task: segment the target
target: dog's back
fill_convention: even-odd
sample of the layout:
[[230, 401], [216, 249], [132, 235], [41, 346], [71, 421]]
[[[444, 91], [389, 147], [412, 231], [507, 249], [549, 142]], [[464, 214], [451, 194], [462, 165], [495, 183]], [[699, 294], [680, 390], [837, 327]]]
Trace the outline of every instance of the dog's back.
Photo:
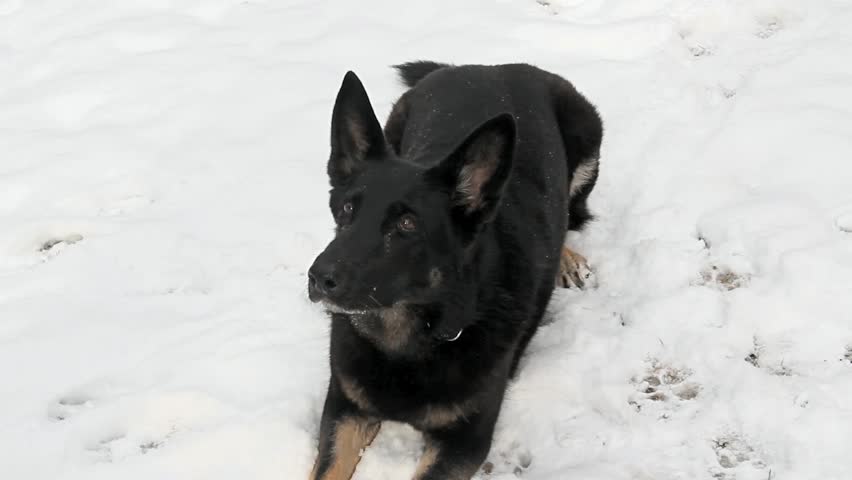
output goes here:
[[[459, 139], [477, 125], [502, 112], [512, 113], [516, 118], [518, 139], [515, 170], [521, 178], [534, 181], [552, 203], [565, 205], [569, 199], [582, 199], [582, 210], [571, 211], [570, 228], [579, 230], [590, 217], [585, 207], [585, 198], [596, 180], [600, 145], [603, 132], [602, 123], [596, 109], [567, 81], [561, 77], [527, 64], [453, 66], [436, 62], [420, 61], [396, 66], [404, 83], [411, 88], [396, 103], [385, 127], [387, 139], [397, 153], [413, 161], [428, 163], [437, 161], [458, 143]], [[568, 183], [551, 186], [549, 181], [568, 178]], [[560, 187], [568, 187], [564, 194]]]

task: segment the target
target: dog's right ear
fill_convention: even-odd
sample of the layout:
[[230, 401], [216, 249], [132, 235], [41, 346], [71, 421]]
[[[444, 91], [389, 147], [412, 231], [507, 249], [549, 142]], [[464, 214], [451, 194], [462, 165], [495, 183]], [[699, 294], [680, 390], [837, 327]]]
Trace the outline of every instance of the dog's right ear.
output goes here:
[[475, 227], [492, 219], [496, 211], [512, 166], [516, 136], [516, 129], [513, 116], [508, 113], [502, 113], [475, 128], [447, 159], [429, 171], [430, 176], [441, 179], [450, 186], [455, 206], [459, 208], [466, 222]]
[[387, 147], [380, 123], [376, 117], [365, 89], [358, 77], [350, 70], [344, 78], [335, 103], [331, 126], [331, 152], [327, 169], [332, 186], [344, 184], [354, 175], [362, 170], [368, 160], [381, 158]]

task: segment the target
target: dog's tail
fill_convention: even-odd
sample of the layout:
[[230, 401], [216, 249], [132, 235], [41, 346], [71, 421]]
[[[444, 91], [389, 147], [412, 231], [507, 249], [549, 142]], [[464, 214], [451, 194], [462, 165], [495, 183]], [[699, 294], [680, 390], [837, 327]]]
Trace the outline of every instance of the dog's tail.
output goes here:
[[398, 72], [403, 83], [409, 87], [414, 87], [418, 82], [429, 74], [435, 71], [444, 68], [451, 66], [447, 64], [429, 61], [414, 61], [393, 66]]

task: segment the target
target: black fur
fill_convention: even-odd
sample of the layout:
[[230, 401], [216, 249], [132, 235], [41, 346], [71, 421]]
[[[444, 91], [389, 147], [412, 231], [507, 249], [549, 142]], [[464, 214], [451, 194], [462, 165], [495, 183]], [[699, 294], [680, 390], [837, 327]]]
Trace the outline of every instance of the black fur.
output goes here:
[[429, 61], [414, 61], [394, 66], [397, 70], [404, 85], [408, 87], [413, 87], [422, 79], [429, 74], [441, 68], [449, 67], [451, 65]]
[[[586, 202], [596, 180], [602, 125], [595, 108], [563, 78], [525, 64], [490, 66], [453, 66], [432, 62], [414, 62], [396, 66], [403, 81], [411, 87], [396, 103], [382, 133], [359, 78], [349, 71], [338, 94], [332, 121], [332, 149], [328, 167], [331, 185], [330, 206], [337, 224], [337, 235], [309, 270], [310, 299], [323, 302], [331, 311], [331, 376], [320, 432], [320, 446], [314, 473], [317, 480], [338, 472], [345, 453], [334, 442], [344, 421], [371, 424], [387, 419], [409, 423], [424, 433], [428, 451], [417, 479], [470, 479], [487, 455], [507, 383], [515, 372], [524, 349], [538, 327], [552, 293], [566, 230], [581, 228], [590, 217]], [[576, 182], [575, 172], [583, 172], [584, 182]]]

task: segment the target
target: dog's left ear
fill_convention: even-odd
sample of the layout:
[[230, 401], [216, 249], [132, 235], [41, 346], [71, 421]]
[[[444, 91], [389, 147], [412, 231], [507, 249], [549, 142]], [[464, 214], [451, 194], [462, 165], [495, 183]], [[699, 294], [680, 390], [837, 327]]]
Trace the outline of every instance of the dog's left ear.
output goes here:
[[336, 186], [347, 182], [350, 177], [363, 169], [368, 159], [380, 158], [385, 152], [386, 144], [381, 126], [375, 115], [365, 88], [355, 73], [349, 71], [345, 76], [337, 96], [332, 116], [331, 131], [331, 152], [327, 168], [332, 185]]
[[504, 113], [490, 119], [474, 129], [447, 159], [432, 169], [429, 173], [449, 183], [455, 205], [469, 225], [476, 226], [486, 223], [493, 219], [512, 166], [516, 136], [515, 120], [511, 114]]

